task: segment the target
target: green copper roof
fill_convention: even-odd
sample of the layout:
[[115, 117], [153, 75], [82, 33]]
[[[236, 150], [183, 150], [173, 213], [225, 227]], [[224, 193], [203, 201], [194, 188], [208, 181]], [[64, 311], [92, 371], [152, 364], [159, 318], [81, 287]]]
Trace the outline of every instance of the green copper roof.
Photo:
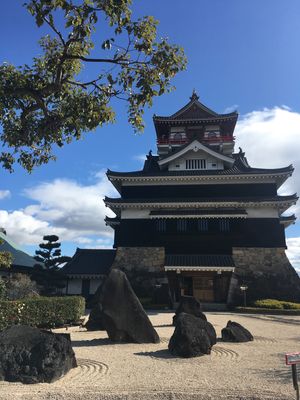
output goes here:
[[0, 245], [0, 251], [6, 251], [11, 253], [13, 259], [12, 266], [30, 267], [32, 268], [37, 262], [35, 261], [33, 257], [29, 256], [28, 254], [21, 250], [19, 246], [12, 241], [9, 237], [2, 232], [0, 232], [0, 239], [2, 242]]

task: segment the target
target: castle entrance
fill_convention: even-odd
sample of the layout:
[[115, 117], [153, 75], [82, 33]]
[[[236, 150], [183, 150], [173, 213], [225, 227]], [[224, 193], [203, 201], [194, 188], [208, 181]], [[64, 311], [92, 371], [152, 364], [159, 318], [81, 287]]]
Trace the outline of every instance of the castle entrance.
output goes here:
[[192, 278], [193, 284], [193, 296], [202, 302], [213, 302], [215, 301], [214, 288], [214, 278], [211, 274], [206, 276], [195, 276]]
[[183, 270], [179, 271], [168, 271], [167, 274], [171, 296], [174, 303], [179, 303], [181, 296], [192, 296], [198, 299], [202, 303], [221, 303], [226, 304], [227, 302], [230, 280], [232, 271], [190, 271]]

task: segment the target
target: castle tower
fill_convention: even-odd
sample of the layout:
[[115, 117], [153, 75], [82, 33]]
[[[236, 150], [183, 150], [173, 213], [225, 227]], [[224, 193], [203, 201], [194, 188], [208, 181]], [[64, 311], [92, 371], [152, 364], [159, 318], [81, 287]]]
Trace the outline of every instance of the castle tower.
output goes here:
[[157, 139], [157, 155], [147, 154], [143, 170], [128, 172], [107, 171], [107, 176], [120, 194], [119, 198], [105, 198], [105, 204], [116, 214], [116, 218], [106, 218], [106, 223], [115, 230], [114, 248], [118, 249], [114, 266], [132, 270], [137, 274], [143, 271], [158, 272], [167, 278], [173, 302], [178, 302], [181, 295], [193, 295], [202, 302], [227, 304], [238, 301], [241, 285], [247, 283], [249, 298], [263, 298], [300, 299], [299, 278], [286, 257], [285, 227], [295, 222], [295, 216], [281, 216], [285, 211], [297, 201], [297, 195], [280, 196], [276, 193], [280, 187], [293, 172], [292, 164], [284, 168], [268, 169], [250, 167], [242, 149], [234, 153], [234, 131], [238, 116], [236, 112], [225, 114], [218, 114], [201, 103], [194, 91], [189, 102], [172, 116], [153, 116]]

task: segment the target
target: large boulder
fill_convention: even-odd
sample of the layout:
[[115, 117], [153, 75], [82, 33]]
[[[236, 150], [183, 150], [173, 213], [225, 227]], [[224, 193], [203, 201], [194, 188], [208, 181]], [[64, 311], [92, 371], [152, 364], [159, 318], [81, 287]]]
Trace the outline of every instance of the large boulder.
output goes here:
[[67, 334], [57, 334], [32, 327], [23, 325], [15, 325], [0, 332], [0, 380], [4, 380], [12, 382], [18, 381], [24, 383], [30, 384], [44, 382], [51, 383], [63, 376], [72, 368], [77, 367], [75, 355], [71, 345], [70, 336]]
[[184, 313], [180, 313], [177, 318], [175, 330], [169, 342], [168, 348], [172, 355], [188, 358], [191, 357], [200, 356], [206, 354], [210, 354], [212, 346], [216, 343], [216, 333], [212, 325], [208, 322], [198, 317]]
[[124, 272], [117, 269], [112, 269], [107, 279], [103, 285], [101, 297], [102, 317], [103, 323], [110, 339], [116, 342], [151, 343], [159, 343], [159, 338], [139, 300], [135, 294]]
[[182, 296], [178, 307], [175, 312], [175, 314], [173, 318], [173, 324], [175, 327], [176, 323], [177, 317], [181, 312], [186, 313], [202, 319], [206, 321], [207, 319], [205, 315], [201, 310], [201, 303], [197, 299], [192, 296]]
[[253, 337], [251, 333], [248, 330], [238, 323], [233, 321], [228, 321], [228, 322], [225, 328], [223, 328], [221, 332], [222, 336], [222, 340], [226, 342], [244, 342], [253, 341]]

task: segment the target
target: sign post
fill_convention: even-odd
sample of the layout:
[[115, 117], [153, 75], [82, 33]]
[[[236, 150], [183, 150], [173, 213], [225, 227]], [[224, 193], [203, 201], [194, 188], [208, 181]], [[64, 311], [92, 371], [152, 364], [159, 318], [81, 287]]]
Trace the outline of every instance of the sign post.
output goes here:
[[244, 307], [247, 307], [246, 294], [246, 292], [248, 288], [249, 287], [245, 285], [241, 285], [243, 286], [240, 286], [240, 290], [242, 291], [244, 299]]
[[292, 374], [293, 386], [296, 392], [296, 400], [300, 400], [299, 393], [299, 388], [297, 374], [297, 364], [299, 364], [300, 362], [300, 352], [296, 353], [289, 353], [285, 355], [286, 363], [286, 365], [291, 365], [292, 370]]

